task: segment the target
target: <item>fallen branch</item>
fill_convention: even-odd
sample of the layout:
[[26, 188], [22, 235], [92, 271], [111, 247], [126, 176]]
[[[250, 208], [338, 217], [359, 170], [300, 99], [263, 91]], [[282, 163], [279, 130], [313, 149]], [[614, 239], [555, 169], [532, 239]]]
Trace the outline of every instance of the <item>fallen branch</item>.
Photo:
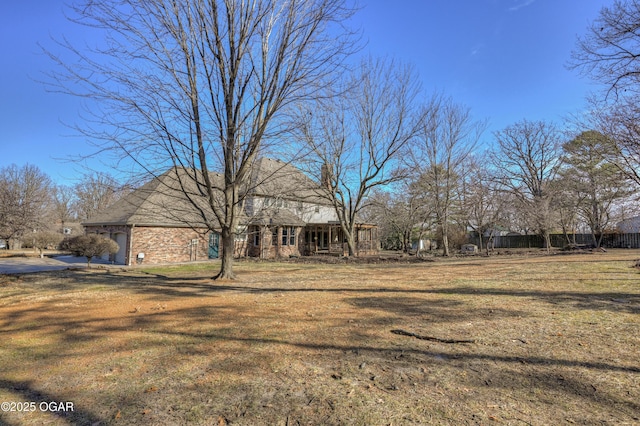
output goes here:
[[421, 340], [425, 340], [434, 341], [442, 343], [448, 343], [452, 344], [459, 343], [475, 343], [475, 340], [466, 340], [448, 339], [444, 339], [428, 336], [423, 336], [413, 333], [398, 329], [394, 329], [396, 330], [391, 330], [391, 333], [410, 337], [414, 337]]

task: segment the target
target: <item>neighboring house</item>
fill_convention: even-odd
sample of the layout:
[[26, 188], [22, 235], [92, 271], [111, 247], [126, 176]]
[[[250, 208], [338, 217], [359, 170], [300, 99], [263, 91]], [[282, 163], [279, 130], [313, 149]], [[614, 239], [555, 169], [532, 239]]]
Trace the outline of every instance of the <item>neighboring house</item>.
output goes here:
[[67, 222], [63, 224], [58, 221], [55, 225], [55, 229], [62, 232], [65, 237], [72, 237], [77, 235], [81, 235], [84, 232], [83, 227], [80, 222]]
[[[220, 240], [218, 221], [187, 170], [173, 168], [125, 197], [83, 224], [87, 233], [95, 232], [112, 238], [120, 245], [120, 251], [109, 260], [119, 264], [186, 262], [218, 257]], [[236, 234], [236, 255], [266, 258], [328, 254], [345, 255], [347, 248], [334, 208], [323, 196], [320, 186], [295, 167], [277, 160], [263, 158], [257, 161], [253, 167], [241, 222]], [[357, 243], [359, 255], [378, 252], [378, 230], [374, 224], [358, 224]], [[216, 174], [214, 186], [221, 185], [223, 176]], [[197, 204], [196, 209], [187, 197]]]
[[622, 221], [617, 224], [617, 230], [621, 233], [640, 233], [640, 216], [636, 216]]

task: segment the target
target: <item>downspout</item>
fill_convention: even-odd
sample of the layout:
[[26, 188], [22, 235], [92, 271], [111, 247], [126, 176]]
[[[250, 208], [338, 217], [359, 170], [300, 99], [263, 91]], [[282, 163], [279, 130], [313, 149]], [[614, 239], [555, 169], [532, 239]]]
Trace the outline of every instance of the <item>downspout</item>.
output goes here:
[[132, 256], [133, 242], [133, 236], [135, 225], [136, 224], [132, 224], [130, 229], [129, 236], [129, 244], [127, 260], [126, 264], [127, 266], [131, 266], [132, 264], [131, 260]]
[[264, 228], [264, 226], [260, 228], [259, 229], [259, 258], [262, 259], [264, 258], [264, 242], [263, 242], [266, 231]]

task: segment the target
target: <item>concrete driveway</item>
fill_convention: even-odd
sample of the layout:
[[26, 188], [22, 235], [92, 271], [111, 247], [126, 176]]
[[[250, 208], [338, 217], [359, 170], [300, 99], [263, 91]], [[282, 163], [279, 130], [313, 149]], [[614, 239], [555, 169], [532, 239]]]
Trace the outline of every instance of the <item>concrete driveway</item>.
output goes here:
[[[69, 255], [49, 257], [42, 258], [36, 257], [20, 257], [0, 258], [0, 274], [17, 274], [39, 272], [45, 271], [62, 270], [69, 268], [86, 268], [87, 264], [85, 257], [77, 257]], [[93, 258], [91, 265], [111, 265], [108, 261]]]

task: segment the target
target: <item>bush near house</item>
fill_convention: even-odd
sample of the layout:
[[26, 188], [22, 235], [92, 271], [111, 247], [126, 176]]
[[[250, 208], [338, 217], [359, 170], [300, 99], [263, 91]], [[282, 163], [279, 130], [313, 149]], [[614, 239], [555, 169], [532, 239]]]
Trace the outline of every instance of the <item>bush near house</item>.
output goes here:
[[90, 267], [90, 264], [93, 257], [100, 256], [106, 253], [113, 254], [117, 253], [119, 249], [119, 245], [114, 241], [97, 234], [90, 234], [74, 237], [68, 240], [68, 248], [77, 256], [83, 256], [87, 258], [87, 266]]

